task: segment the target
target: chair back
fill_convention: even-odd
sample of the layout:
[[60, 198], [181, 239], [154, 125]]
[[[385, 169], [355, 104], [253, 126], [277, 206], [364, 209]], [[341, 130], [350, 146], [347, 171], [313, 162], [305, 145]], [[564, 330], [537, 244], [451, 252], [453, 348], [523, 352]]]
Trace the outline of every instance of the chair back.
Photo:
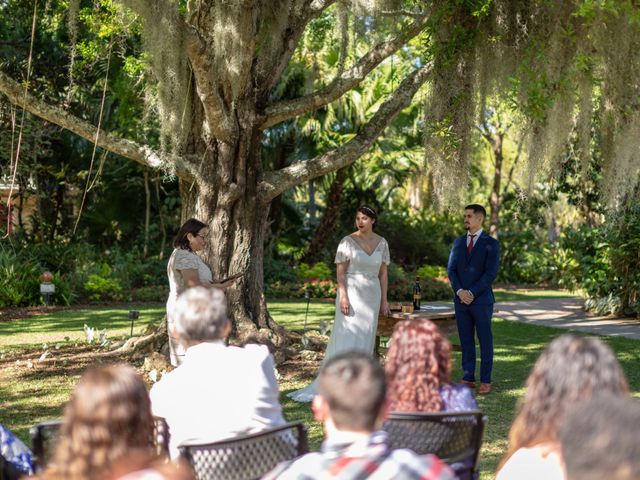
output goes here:
[[258, 479], [271, 470], [281, 462], [293, 459], [308, 452], [307, 430], [301, 422], [292, 422], [281, 426], [261, 432], [237, 437], [207, 444], [200, 444], [193, 442], [184, 442], [178, 446], [181, 456], [191, 464], [198, 480], [241, 480]]
[[62, 424], [62, 420], [48, 420], [40, 423], [30, 428], [30, 433], [32, 444], [32, 450], [34, 457], [34, 465], [37, 472], [43, 470], [50, 460], [53, 453], [59, 437], [60, 428]]
[[482, 442], [482, 438], [487, 418], [479, 411], [458, 412], [414, 413], [392, 412], [381, 428], [388, 433], [390, 444], [392, 449], [405, 448], [412, 450], [419, 455], [434, 454], [448, 464], [453, 466], [459, 478], [471, 478], [473, 473], [477, 472], [479, 453]]
[[[34, 464], [37, 471], [43, 470], [51, 459], [60, 434], [60, 428], [62, 424], [62, 420], [48, 420], [40, 423], [30, 428], [30, 434], [32, 442], [32, 451], [34, 455]], [[156, 451], [159, 455], [168, 455], [169, 435], [169, 430], [166, 421], [160, 417], [154, 417], [154, 439]]]

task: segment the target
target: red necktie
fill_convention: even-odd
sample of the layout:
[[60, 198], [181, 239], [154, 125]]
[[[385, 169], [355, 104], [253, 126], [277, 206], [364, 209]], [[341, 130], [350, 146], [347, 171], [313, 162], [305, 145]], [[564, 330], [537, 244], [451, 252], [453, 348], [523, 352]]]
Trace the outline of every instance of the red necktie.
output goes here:
[[469, 235], [470, 239], [470, 241], [467, 247], [468, 254], [469, 252], [470, 254], [472, 250], [474, 245], [474, 237], [476, 236], [474, 233], [473, 235]]

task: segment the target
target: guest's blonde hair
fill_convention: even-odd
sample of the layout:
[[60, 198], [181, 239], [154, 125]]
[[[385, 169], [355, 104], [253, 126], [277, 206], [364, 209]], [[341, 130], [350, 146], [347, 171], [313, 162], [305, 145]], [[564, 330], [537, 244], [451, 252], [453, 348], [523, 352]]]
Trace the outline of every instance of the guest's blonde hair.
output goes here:
[[41, 476], [46, 479], [87, 480], [95, 477], [102, 470], [111, 466], [116, 461], [132, 449], [148, 449], [151, 453], [153, 446], [153, 420], [148, 393], [142, 380], [132, 367], [125, 365], [110, 365], [91, 368], [83, 374], [66, 408], [64, 421], [60, 433], [60, 438], [51, 465]]

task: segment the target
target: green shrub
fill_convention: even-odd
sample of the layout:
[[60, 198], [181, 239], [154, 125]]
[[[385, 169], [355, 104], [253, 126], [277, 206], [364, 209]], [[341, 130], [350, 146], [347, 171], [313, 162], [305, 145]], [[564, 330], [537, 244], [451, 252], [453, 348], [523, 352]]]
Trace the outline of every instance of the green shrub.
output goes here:
[[446, 267], [442, 266], [432, 265], [423, 265], [416, 271], [416, 275], [420, 276], [421, 279], [426, 278], [438, 279], [445, 280], [448, 276]]
[[299, 279], [295, 268], [287, 260], [275, 258], [270, 255], [264, 258], [264, 275], [265, 287], [275, 282], [279, 282], [281, 284], [291, 282], [295, 282]]
[[130, 292], [131, 301], [142, 302], [166, 302], [169, 294], [169, 288], [165, 285], [152, 285], [148, 286], [145, 286], [132, 289]]
[[448, 280], [443, 281], [438, 279], [425, 278], [424, 282], [421, 278], [422, 296], [423, 301], [452, 300], [454, 294]]
[[[11, 247], [2, 247], [0, 251], [0, 307], [8, 307], [38, 305], [44, 304], [40, 292], [40, 275], [48, 268], [43, 268], [33, 257], [31, 252], [27, 249], [15, 250]], [[74, 298], [68, 281], [59, 273], [54, 271], [53, 282], [56, 287], [56, 292], [51, 298], [52, 303], [67, 305], [72, 302]]]
[[266, 296], [272, 299], [283, 299], [304, 298], [304, 291], [300, 282], [289, 282], [277, 280], [267, 283], [265, 281], [265, 292]]
[[[412, 301], [416, 274], [411, 273], [392, 263], [388, 268], [389, 278], [388, 299], [391, 301], [407, 302]], [[427, 275], [423, 273], [420, 277], [420, 281], [422, 300], [427, 302], [431, 301], [448, 300], [452, 298], [453, 294], [445, 274], [444, 278], [438, 275], [438, 278], [432, 278]], [[440, 274], [443, 272], [442, 267], [432, 267], [432, 270]]]
[[551, 251], [550, 266], [552, 273], [552, 283], [561, 288], [574, 291], [579, 288], [578, 278], [580, 277], [580, 263], [571, 250], [563, 246], [562, 241]]
[[65, 305], [67, 306], [75, 302], [79, 294], [74, 293], [71, 282], [69, 282], [68, 278], [55, 271], [53, 281], [52, 283], [56, 286], [56, 290], [52, 297], [52, 303]]
[[312, 279], [331, 280], [335, 277], [334, 273], [330, 267], [326, 264], [322, 262], [318, 262], [311, 266], [305, 263], [300, 263], [297, 270], [297, 275], [299, 279], [307, 280]]
[[337, 290], [337, 283], [333, 280], [324, 280], [319, 278], [304, 282], [302, 289], [302, 296], [304, 297], [305, 290], [310, 294], [311, 298], [335, 298]]
[[615, 274], [615, 280], [613, 293], [619, 297], [620, 301], [619, 313], [640, 315], [640, 205], [637, 197], [634, 202], [615, 218], [609, 230], [611, 266]]
[[89, 275], [89, 279], [85, 283], [84, 288], [84, 292], [88, 299], [94, 301], [117, 300], [124, 300], [123, 289], [118, 280], [112, 276], [112, 270], [105, 262], [100, 266], [100, 271]]
[[565, 232], [561, 238], [561, 243], [554, 256], [554, 265], [556, 269], [556, 282], [560, 285], [570, 287], [582, 287], [587, 298], [585, 304], [588, 309], [601, 314], [621, 314], [638, 315], [640, 311], [640, 238], [640, 206], [636, 202], [615, 215], [611, 215], [603, 225], [593, 228], [585, 227]]
[[412, 298], [413, 279], [404, 269], [395, 263], [391, 263], [388, 267], [388, 287], [387, 298], [391, 301], [408, 301]]
[[124, 289], [132, 289], [144, 286], [163, 285], [167, 285], [167, 276], [166, 271], [167, 259], [161, 259], [157, 256], [151, 257], [143, 257], [142, 252], [137, 248], [126, 250], [123, 248], [116, 246], [105, 253], [104, 261], [110, 265], [113, 271], [112, 276], [117, 279]]
[[402, 213], [386, 212], [382, 217], [379, 233], [389, 242], [391, 256], [394, 261], [412, 270], [424, 263], [436, 265], [446, 265], [452, 243], [462, 226], [459, 217], [452, 217], [448, 215], [431, 216], [426, 213], [420, 216], [408, 216]]
[[4, 250], [0, 252], [0, 306], [5, 307], [32, 305], [40, 303], [39, 298], [39, 278], [40, 272], [36, 265], [30, 262], [24, 262], [16, 255], [10, 251]]
[[547, 241], [542, 239], [532, 230], [528, 230], [520, 232], [505, 232], [500, 234], [500, 267], [497, 281], [506, 283], [537, 285], [550, 282], [553, 278], [553, 271], [550, 261], [552, 255]]

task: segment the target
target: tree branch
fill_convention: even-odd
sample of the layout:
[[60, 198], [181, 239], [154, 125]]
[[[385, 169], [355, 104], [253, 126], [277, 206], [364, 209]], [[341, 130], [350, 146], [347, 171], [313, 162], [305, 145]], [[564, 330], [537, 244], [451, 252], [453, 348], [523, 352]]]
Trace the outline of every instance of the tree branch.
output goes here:
[[145, 28], [166, 28], [165, 23], [157, 21], [160, 14], [184, 36], [185, 45], [196, 83], [196, 90], [204, 110], [210, 135], [223, 142], [232, 143], [238, 132], [238, 127], [225, 106], [222, 98], [216, 87], [211, 74], [212, 70], [211, 59], [207, 54], [207, 47], [204, 41], [195, 28], [188, 24], [173, 3], [166, 0], [116, 0], [129, 8], [145, 22]]
[[187, 33], [186, 42], [187, 51], [195, 79], [196, 89], [204, 110], [210, 132], [215, 138], [226, 143], [232, 143], [238, 134], [238, 126], [228, 111], [220, 94], [217, 89], [212, 77], [212, 68], [210, 55], [208, 55], [205, 43], [194, 27], [189, 26], [185, 24]]
[[336, 0], [312, 0], [310, 3], [310, 11], [316, 14], [320, 13], [334, 3], [335, 3]]
[[[271, 8], [279, 10], [273, 12], [275, 23], [264, 22], [268, 29], [268, 34], [271, 42], [278, 43], [275, 55], [270, 56], [262, 54], [255, 59], [254, 70], [255, 82], [261, 93], [262, 103], [266, 104], [267, 100], [273, 89], [280, 79], [298, 45], [307, 25], [327, 8], [336, 2], [336, 0], [300, 0], [293, 2], [283, 2], [282, 6], [271, 0]], [[284, 23], [279, 20], [284, 14], [285, 3], [289, 3], [288, 12], [288, 21]], [[266, 15], [263, 12], [263, 23]]]
[[334, 79], [329, 85], [309, 95], [294, 99], [279, 102], [267, 107], [265, 111], [265, 120], [260, 127], [264, 129], [281, 122], [315, 110], [334, 101], [350, 90], [359, 85], [369, 73], [383, 61], [394, 53], [422, 31], [426, 24], [426, 19], [423, 17], [413, 23], [393, 39], [375, 46], [368, 52], [353, 66]]
[[517, 163], [520, 157], [524, 143], [525, 136], [522, 135], [517, 148], [517, 153], [510, 168], [507, 179], [506, 183], [504, 186], [503, 190], [500, 195], [501, 199], [508, 190], [511, 185], [513, 181], [513, 176], [515, 169]]
[[320, 176], [351, 164], [366, 152], [371, 145], [390, 123], [400, 111], [407, 107], [418, 90], [428, 79], [434, 66], [430, 63], [413, 72], [403, 80], [399, 86], [384, 103], [354, 138], [345, 144], [307, 161], [302, 161], [276, 171], [266, 172], [262, 181], [259, 186], [260, 201], [265, 204], [278, 195], [289, 189], [306, 181]]
[[[0, 93], [6, 95], [11, 103], [47, 121], [64, 128], [92, 142], [96, 140], [96, 127], [88, 122], [68, 113], [59, 107], [50, 105], [28, 93], [15, 81], [0, 71]], [[100, 131], [96, 142], [99, 147], [148, 167], [158, 168], [164, 164], [159, 154], [149, 147], [130, 140], [119, 138], [104, 131]], [[176, 167], [176, 173], [183, 179], [193, 178], [192, 170], [185, 158], [174, 156], [170, 159]]]

